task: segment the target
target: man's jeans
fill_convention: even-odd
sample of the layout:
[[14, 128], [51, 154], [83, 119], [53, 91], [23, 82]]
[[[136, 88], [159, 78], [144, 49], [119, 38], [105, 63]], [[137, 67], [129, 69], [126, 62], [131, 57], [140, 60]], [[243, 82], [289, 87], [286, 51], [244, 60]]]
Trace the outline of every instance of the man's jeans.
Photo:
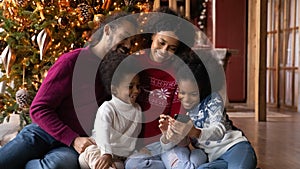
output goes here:
[[51, 136], [48, 134], [36, 124], [30, 124], [22, 129], [20, 133], [11, 141], [3, 146], [0, 150], [0, 169], [19, 169], [23, 168], [28, 169], [79, 169], [78, 158], [79, 154], [71, 147], [69, 147], [57, 141]]

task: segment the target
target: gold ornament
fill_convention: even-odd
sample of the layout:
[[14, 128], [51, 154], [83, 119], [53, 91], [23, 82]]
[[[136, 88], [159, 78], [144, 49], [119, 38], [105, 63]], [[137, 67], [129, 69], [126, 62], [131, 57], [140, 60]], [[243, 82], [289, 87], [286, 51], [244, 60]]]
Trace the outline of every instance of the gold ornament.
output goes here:
[[18, 7], [26, 8], [28, 6], [29, 2], [29, 0], [13, 0], [13, 3]]
[[66, 9], [70, 7], [70, 1], [68, 0], [58, 0], [59, 9], [62, 10]]
[[42, 20], [46, 19], [45, 18], [43, 11], [44, 8], [43, 7], [41, 4], [42, 3], [37, 2], [37, 4], [36, 2], [37, 6], [35, 10], [32, 12], [39, 12], [40, 14], [41, 21]]
[[17, 10], [16, 3], [15, 5], [14, 1], [10, 0], [4, 0], [6, 1], [2, 1], [1, 6], [2, 11], [3, 9], [3, 16], [7, 18], [13, 19], [16, 16], [18, 11]]
[[102, 9], [106, 10], [110, 10], [109, 9], [111, 6], [113, 1], [111, 0], [105, 0], [102, 6]]
[[104, 20], [105, 18], [106, 17], [102, 14], [95, 14], [93, 19], [94, 27], [97, 29]]

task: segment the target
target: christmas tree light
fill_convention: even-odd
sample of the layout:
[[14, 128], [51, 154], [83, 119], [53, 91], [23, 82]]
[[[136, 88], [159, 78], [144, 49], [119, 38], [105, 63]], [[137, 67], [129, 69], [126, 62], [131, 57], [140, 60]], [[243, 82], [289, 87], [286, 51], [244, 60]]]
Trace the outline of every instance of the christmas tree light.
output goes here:
[[0, 82], [4, 82], [5, 86], [4, 92], [0, 93], [0, 124], [5, 117], [11, 113], [20, 113], [22, 120], [21, 124], [27, 124], [31, 122], [29, 117], [28, 110], [33, 98], [46, 75], [48, 70], [58, 58], [62, 54], [77, 48], [83, 47], [88, 40], [92, 31], [98, 27], [104, 16], [115, 10], [122, 10], [130, 12], [140, 12], [140, 8], [137, 7], [136, 3], [149, 3], [145, 1], [125, 0], [103, 0], [105, 1], [95, 0], [84, 1], [78, 0], [2, 0], [0, 3], [0, 52], [2, 52], [0, 66], [2, 74], [0, 78]]

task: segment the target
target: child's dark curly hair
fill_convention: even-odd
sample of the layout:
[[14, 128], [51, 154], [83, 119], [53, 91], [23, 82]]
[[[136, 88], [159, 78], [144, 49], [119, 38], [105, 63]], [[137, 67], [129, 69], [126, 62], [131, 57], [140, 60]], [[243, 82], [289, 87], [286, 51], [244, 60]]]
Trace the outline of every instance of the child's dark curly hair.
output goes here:
[[138, 65], [133, 57], [126, 55], [128, 54], [119, 53], [115, 51], [110, 51], [105, 55], [100, 64], [99, 69], [101, 77], [101, 79], [104, 85], [107, 92], [107, 93], [111, 94], [111, 85], [119, 85], [125, 75], [133, 73], [138, 74], [139, 69]]
[[[225, 82], [224, 76], [221, 74], [224, 73], [223, 68], [215, 57], [214, 57], [212, 52], [208, 50], [204, 50], [196, 52], [192, 51], [188, 52], [182, 54], [181, 56], [183, 63], [181, 61], [181, 64], [177, 65], [178, 69], [176, 73], [176, 77], [177, 81], [184, 80], [189, 80], [194, 81], [197, 83], [200, 94], [200, 100], [201, 100], [205, 98], [213, 92], [217, 92], [217, 91], [221, 90]], [[215, 79], [210, 79], [213, 78]]]
[[202, 100], [208, 96], [210, 93], [211, 95], [211, 88], [209, 76], [204, 64], [202, 63], [200, 59], [197, 59], [197, 62], [189, 62], [184, 65], [179, 66], [177, 71], [176, 74], [176, 78], [177, 82], [179, 82], [183, 80], [188, 80], [194, 82], [198, 85], [198, 89], [200, 94], [200, 100]]

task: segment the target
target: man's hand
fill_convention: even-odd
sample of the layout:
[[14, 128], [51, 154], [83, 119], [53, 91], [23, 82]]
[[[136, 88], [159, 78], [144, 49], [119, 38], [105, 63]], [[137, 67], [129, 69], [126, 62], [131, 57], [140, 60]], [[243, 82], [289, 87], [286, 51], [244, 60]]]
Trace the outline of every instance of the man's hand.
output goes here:
[[90, 145], [96, 144], [94, 140], [88, 137], [76, 137], [72, 144], [72, 145], [74, 148], [79, 154], [83, 152], [87, 146], [88, 147]]
[[97, 161], [95, 165], [95, 169], [108, 169], [110, 167], [116, 168], [116, 167], [113, 162], [112, 160], [112, 156], [109, 154], [103, 154]]

